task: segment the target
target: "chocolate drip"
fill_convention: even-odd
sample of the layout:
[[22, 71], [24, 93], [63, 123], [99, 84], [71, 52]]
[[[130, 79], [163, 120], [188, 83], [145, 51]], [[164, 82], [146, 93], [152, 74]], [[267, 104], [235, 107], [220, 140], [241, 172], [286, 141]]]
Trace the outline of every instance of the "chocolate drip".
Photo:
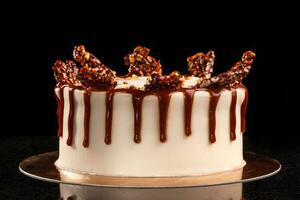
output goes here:
[[64, 87], [58, 87], [58, 94], [59, 92], [58, 96], [57, 94], [55, 95], [57, 102], [57, 108], [58, 124], [58, 128], [57, 135], [58, 137], [62, 137], [63, 129], [63, 123], [64, 101], [64, 95], [63, 90], [64, 92]]
[[245, 96], [243, 102], [241, 106], [241, 131], [242, 133], [246, 131], [246, 116], [248, 101], [248, 93], [247, 89], [244, 89], [245, 93]]
[[195, 90], [193, 89], [190, 90], [186, 89], [187, 90], [182, 90], [182, 91], [184, 95], [185, 114], [185, 132], [186, 136], [190, 136], [192, 134], [191, 129], [191, 125], [192, 109], [193, 101]]
[[73, 125], [74, 117], [74, 88], [70, 88], [69, 91], [69, 102], [70, 106], [69, 108], [68, 125], [68, 132], [67, 145], [72, 145], [73, 135], [73, 129], [74, 123]]
[[162, 142], [166, 142], [167, 138], [166, 130], [167, 126], [168, 111], [170, 100], [170, 92], [158, 92], [157, 95], [159, 100], [159, 104], [160, 122], [160, 141]]
[[212, 143], [216, 142], [216, 137], [215, 133], [216, 125], [216, 110], [217, 106], [220, 96], [220, 91], [211, 91], [213, 90], [209, 91], [210, 95], [209, 110], [209, 141]]
[[[184, 113], [185, 119], [185, 135], [188, 136], [192, 135], [191, 125], [193, 101], [195, 92], [202, 89], [185, 89], [166, 91], [144, 91], [136, 89], [111, 89], [106, 92], [106, 110], [105, 133], [105, 143], [110, 145], [111, 141], [113, 113], [113, 100], [115, 92], [124, 92], [132, 95], [132, 102], [134, 110], [134, 143], [141, 143], [142, 109], [143, 101], [146, 95], [155, 95], [158, 97], [159, 107], [159, 113], [160, 133], [159, 137], [161, 142], [166, 142], [167, 138], [167, 126], [169, 105], [172, 92], [182, 92], [184, 96], [184, 105], [185, 109]], [[209, 141], [212, 143], [216, 142], [216, 137], [215, 133], [216, 127], [216, 111], [222, 88], [211, 88], [207, 90], [210, 94], [209, 105]], [[90, 101], [91, 91], [87, 89], [84, 93], [84, 133], [83, 146], [88, 148], [89, 144], [90, 115], [91, 109]], [[74, 120], [74, 89], [78, 89], [73, 87], [74, 88], [69, 88], [69, 101], [70, 106], [68, 120], [68, 134], [67, 145], [72, 145]], [[230, 108], [230, 140], [236, 140], [236, 112], [237, 94], [235, 88], [232, 91], [232, 98]], [[58, 137], [62, 136], [64, 101], [63, 88], [66, 86], [61, 86], [56, 97], [58, 104], [57, 112], [59, 120]], [[241, 131], [245, 132], [245, 120], [248, 98], [247, 90], [245, 88], [245, 98], [241, 107]]]
[[144, 95], [142, 95], [139, 93], [132, 92], [132, 100], [134, 111], [134, 142], [136, 143], [140, 143], [141, 141], [141, 131], [142, 113], [142, 105], [144, 97]]
[[106, 96], [106, 127], [105, 138], [105, 142], [106, 144], [110, 144], [111, 142], [111, 132], [112, 126], [113, 110], [113, 103], [114, 91], [107, 91]]
[[230, 139], [231, 141], [236, 140], [236, 110], [237, 94], [236, 89], [233, 89], [231, 92], [232, 96], [230, 108]]
[[90, 121], [90, 98], [91, 94], [90, 91], [85, 91], [84, 96], [84, 136], [83, 145], [84, 147], [88, 147], [89, 145], [89, 137]]

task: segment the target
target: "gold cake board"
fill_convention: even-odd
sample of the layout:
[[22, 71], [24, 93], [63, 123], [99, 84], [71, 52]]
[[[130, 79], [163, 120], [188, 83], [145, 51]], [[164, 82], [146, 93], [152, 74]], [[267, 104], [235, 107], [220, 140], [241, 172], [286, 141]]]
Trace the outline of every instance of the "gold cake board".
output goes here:
[[221, 173], [217, 173], [212, 175], [192, 176], [156, 177], [125, 177], [105, 176], [81, 174], [63, 170], [57, 170], [54, 164], [58, 157], [58, 152], [56, 151], [37, 155], [27, 158], [20, 163], [19, 168], [22, 173], [30, 177], [41, 180], [51, 182], [71, 184], [95, 186], [114, 187], [143, 187], [147, 188], [162, 187], [180, 187], [203, 186], [216, 185], [252, 181], [268, 177], [275, 174], [280, 171], [281, 167], [280, 163], [273, 159], [258, 155], [254, 153], [244, 152], [244, 158], [247, 164], [243, 168], [231, 171]]

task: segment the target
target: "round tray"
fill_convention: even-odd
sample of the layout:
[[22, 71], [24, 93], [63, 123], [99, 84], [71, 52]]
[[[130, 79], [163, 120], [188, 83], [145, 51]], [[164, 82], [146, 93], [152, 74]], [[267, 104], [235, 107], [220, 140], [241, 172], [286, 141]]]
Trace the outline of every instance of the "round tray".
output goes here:
[[93, 175], [77, 174], [65, 171], [58, 171], [54, 165], [54, 163], [58, 157], [58, 151], [35, 155], [24, 160], [19, 164], [19, 168], [22, 173], [32, 178], [50, 182], [80, 185], [110, 187], [123, 187], [146, 188], [148, 187], [153, 188], [178, 187], [207, 186], [246, 182], [262, 179], [273, 175], [279, 172], [281, 168], [281, 164], [276, 160], [249, 152], [244, 152], [244, 159], [247, 163], [242, 169], [227, 172], [210, 175], [201, 176], [167, 177], [122, 177], [98, 176]]

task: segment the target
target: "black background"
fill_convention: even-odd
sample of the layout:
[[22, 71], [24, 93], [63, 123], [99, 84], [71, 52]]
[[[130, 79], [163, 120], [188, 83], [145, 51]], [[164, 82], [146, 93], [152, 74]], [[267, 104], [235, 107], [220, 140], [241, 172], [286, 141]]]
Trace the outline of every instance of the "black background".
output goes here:
[[[73, 47], [79, 44], [84, 44], [88, 50], [98, 56], [102, 61], [120, 74], [125, 74], [127, 69], [123, 64], [123, 57], [137, 45], [143, 45], [149, 47], [152, 51], [152, 55], [161, 60], [164, 72], [168, 73], [173, 70], [179, 70], [183, 73], [187, 72], [186, 57], [200, 51], [214, 50], [216, 54], [215, 74], [229, 69], [241, 56], [244, 51], [252, 50], [258, 54], [251, 72], [244, 82], [250, 93], [250, 100], [247, 118], [249, 137], [258, 141], [262, 138], [272, 136], [272, 140], [282, 141], [283, 137], [290, 138], [298, 134], [294, 130], [296, 120], [293, 116], [297, 113], [295, 91], [297, 84], [297, 57], [299, 52], [296, 45], [299, 41], [297, 37], [297, 6], [279, 4], [265, 5], [252, 3], [244, 4], [220, 4], [212, 5], [187, 3], [183, 5], [170, 4], [165, 6], [157, 4], [153, 5], [149, 3], [144, 6], [136, 4], [134, 8], [118, 10], [116, 6], [110, 6], [87, 4], [80, 8], [64, 7], [60, 5], [44, 5], [42, 9], [21, 10], [18, 17], [7, 23], [5, 43], [9, 44], [5, 52], [9, 53], [5, 67], [5, 78], [11, 78], [5, 82], [16, 86], [8, 89], [7, 93], [14, 97], [5, 100], [14, 105], [8, 113], [4, 125], [7, 129], [12, 126], [16, 129], [8, 133], [14, 135], [54, 135], [56, 131], [56, 118], [55, 114], [56, 104], [53, 92], [55, 84], [51, 68], [56, 59], [71, 59]], [[14, 121], [18, 121], [18, 127], [22, 127], [22, 131], [18, 131]], [[124, 5], [118, 4], [119, 9]]]
[[193, 2], [184, 1], [184, 3], [166, 2], [111, 2], [112, 5], [97, 4], [89, 1], [64, 5], [60, 2], [48, 4], [44, 1], [39, 3], [23, 2], [11, 2], [10, 8], [2, 5], [1, 20], [1, 99], [2, 103], [1, 112], [1, 124], [0, 147], [0, 198], [7, 199], [54, 199], [58, 196], [58, 185], [31, 180], [17, 172], [19, 162], [29, 156], [58, 149], [56, 134], [56, 104], [53, 92], [55, 83], [51, 67], [56, 59], [71, 59], [74, 45], [83, 44], [106, 64], [120, 74], [125, 74], [127, 69], [123, 64], [123, 57], [137, 45], [143, 45], [149, 47], [153, 56], [160, 59], [165, 73], [176, 70], [186, 73], [186, 57], [200, 51], [214, 50], [216, 54], [215, 73], [229, 69], [241, 56], [245, 50], [254, 50], [257, 56], [251, 72], [243, 83], [248, 87], [250, 98], [247, 117], [248, 129], [244, 138], [246, 151], [253, 151], [279, 160], [284, 167], [279, 175], [272, 178], [247, 184], [243, 187], [246, 199], [298, 199], [300, 190], [299, 175], [299, 150], [300, 136], [298, 128], [299, 108], [298, 86], [299, 56], [299, 6], [297, 2], [281, 1], [265, 4], [246, 1], [235, 3], [227, 1], [221, 3], [214, 1], [210, 3], [201, 1]]

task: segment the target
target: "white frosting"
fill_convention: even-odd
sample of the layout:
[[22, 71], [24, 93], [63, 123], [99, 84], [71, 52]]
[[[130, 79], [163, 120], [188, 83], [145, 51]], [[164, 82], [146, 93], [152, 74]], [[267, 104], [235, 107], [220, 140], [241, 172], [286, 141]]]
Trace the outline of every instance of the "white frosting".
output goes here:
[[[117, 78], [117, 84], [116, 89], [126, 88], [130, 88], [130, 86], [134, 86], [136, 88], [144, 90], [144, 85], [149, 81], [147, 80], [151, 77], [143, 76], [145, 77], [125, 78]], [[196, 85], [199, 78], [197, 77], [193, 77], [189, 76], [191, 77], [184, 77], [184, 79], [182, 85], [183, 88], [191, 88]]]
[[[168, 114], [167, 131], [167, 136], [168, 140], [164, 143], [160, 142], [159, 137], [159, 109], [157, 97], [153, 95], [147, 96], [144, 99], [142, 109], [141, 144], [134, 143], [134, 113], [131, 94], [121, 92], [117, 92], [114, 97], [113, 106], [112, 137], [112, 143], [108, 145], [104, 143], [106, 106], [105, 101], [105, 92], [92, 92], [91, 99], [90, 136], [88, 148], [83, 147], [84, 130], [83, 128], [84, 114], [83, 91], [75, 89], [74, 133], [72, 146], [67, 146], [68, 128], [69, 98], [68, 92], [69, 88], [64, 88], [64, 112], [63, 135], [59, 140], [59, 159], [54, 164], [59, 168], [75, 172], [103, 175], [116, 176], [130, 176], [145, 177], [168, 176], [185, 176], [210, 174], [240, 168], [245, 164], [243, 158], [242, 135], [240, 131], [241, 121], [240, 115], [241, 105], [245, 97], [245, 93], [244, 89], [237, 89], [236, 122], [236, 140], [230, 141], [230, 116], [231, 92], [227, 90], [222, 91], [216, 111], [216, 143], [209, 143], [209, 125], [208, 121], [209, 111], [209, 93], [206, 91], [199, 91], [195, 92], [191, 119], [192, 136], [186, 136], [184, 130], [184, 95], [180, 92], [172, 93]], [[187, 84], [194, 81], [192, 78]], [[145, 80], [140, 80], [136, 85]]]
[[191, 77], [186, 77], [184, 81], [183, 82], [182, 87], [185, 88], [191, 88], [197, 84], [197, 82], [199, 79], [198, 77], [194, 77], [190, 76]]
[[117, 84], [116, 89], [130, 88], [130, 86], [134, 86], [136, 88], [140, 89], [144, 89], [144, 86], [147, 82], [149, 77], [145, 77], [147, 76], [143, 77], [129, 78], [117, 78]]

